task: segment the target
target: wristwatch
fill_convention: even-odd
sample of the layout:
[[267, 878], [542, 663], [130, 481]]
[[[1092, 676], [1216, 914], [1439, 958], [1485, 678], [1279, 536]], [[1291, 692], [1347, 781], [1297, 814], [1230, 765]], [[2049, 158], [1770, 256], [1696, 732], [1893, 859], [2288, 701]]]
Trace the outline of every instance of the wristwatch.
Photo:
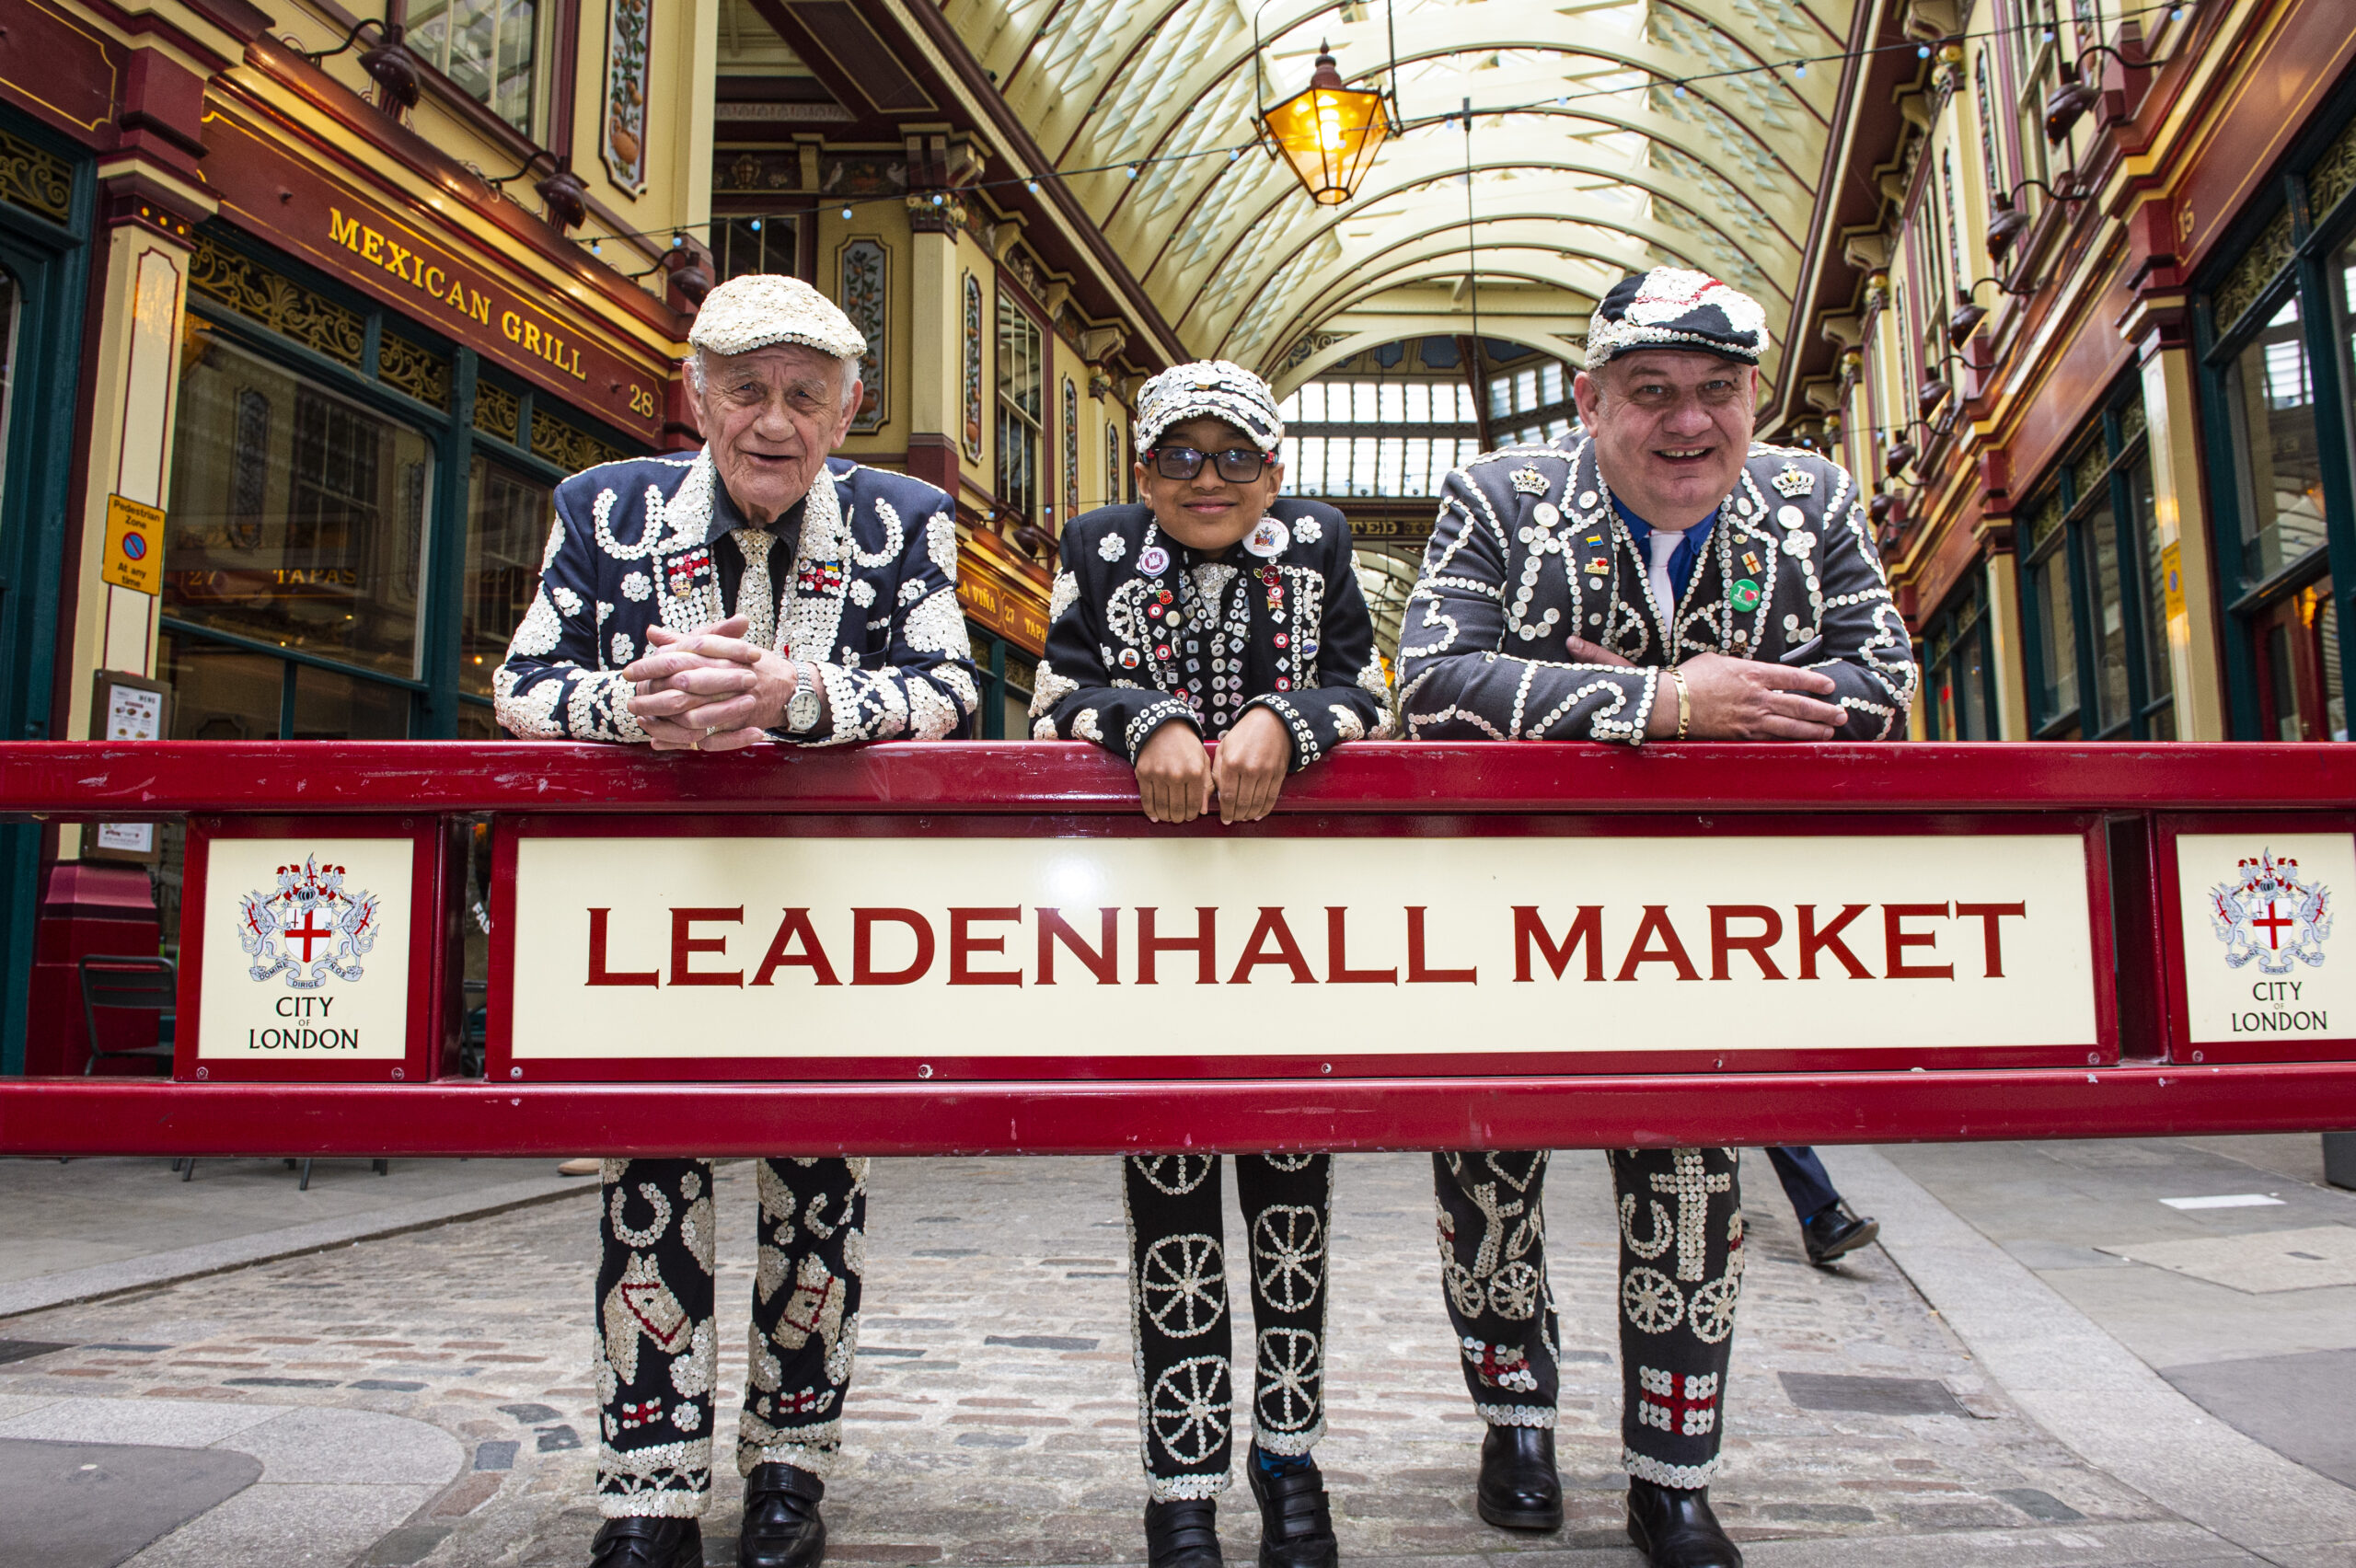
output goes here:
[[792, 734], [806, 734], [818, 727], [824, 714], [825, 696], [816, 669], [806, 662], [797, 661], [793, 666], [796, 674], [796, 687], [785, 709], [785, 728]]

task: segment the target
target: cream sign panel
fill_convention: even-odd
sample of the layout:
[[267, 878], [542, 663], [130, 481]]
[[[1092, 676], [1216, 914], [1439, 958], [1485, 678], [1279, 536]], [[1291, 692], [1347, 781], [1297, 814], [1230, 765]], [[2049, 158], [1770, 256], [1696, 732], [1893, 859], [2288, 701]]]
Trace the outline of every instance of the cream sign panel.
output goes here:
[[1118, 839], [522, 838], [516, 849], [513, 1049], [516, 1058], [596, 1057], [1286, 1055], [2096, 1044], [2085, 843], [2073, 835], [1958, 837]]
[[2356, 957], [2334, 950], [2333, 927], [2338, 898], [2356, 884], [2356, 839], [2346, 834], [2182, 836], [2176, 839], [2189, 1036], [2191, 1043], [2261, 1043], [2268, 1040], [2343, 1038], [2356, 1031]]
[[217, 838], [210, 842], [205, 899], [199, 1057], [287, 1061], [400, 1060], [407, 1045], [413, 846], [408, 838], [259, 840]]

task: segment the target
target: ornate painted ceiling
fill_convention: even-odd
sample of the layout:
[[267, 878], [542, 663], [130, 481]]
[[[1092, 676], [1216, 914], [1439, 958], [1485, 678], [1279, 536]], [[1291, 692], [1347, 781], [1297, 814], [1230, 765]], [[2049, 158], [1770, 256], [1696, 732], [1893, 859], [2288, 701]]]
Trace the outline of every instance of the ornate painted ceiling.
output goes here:
[[[1256, 104], [1276, 102], [1305, 86], [1320, 43], [1329, 41], [1350, 86], [1381, 86], [1391, 75], [1392, 18], [1380, 0], [1322, 5], [1266, 0], [1258, 23], [1262, 80], [1255, 80], [1253, 10], [1244, 0], [946, 0], [946, 17], [1191, 352], [1253, 363], [1288, 385], [1369, 341], [1416, 333], [1471, 330], [1468, 276], [1477, 278], [1483, 332], [1557, 347], [1582, 332], [1590, 306], [1625, 269], [1668, 261], [1709, 271], [1756, 294], [1778, 326], [1788, 318], [1842, 75], [1839, 63], [1859, 0], [1396, 0], [1398, 104], [1408, 131], [1383, 147], [1357, 198], [1336, 208], [1311, 205], [1288, 169], [1252, 144]], [[1444, 119], [1471, 98], [1473, 127]]]

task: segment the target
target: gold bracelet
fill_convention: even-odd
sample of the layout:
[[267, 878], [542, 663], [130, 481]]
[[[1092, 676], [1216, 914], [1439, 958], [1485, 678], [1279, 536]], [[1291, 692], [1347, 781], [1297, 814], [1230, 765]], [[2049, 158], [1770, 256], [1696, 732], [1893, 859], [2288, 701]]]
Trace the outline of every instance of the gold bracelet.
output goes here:
[[1692, 712], [1687, 684], [1680, 667], [1671, 666], [1669, 672], [1676, 685], [1678, 707], [1678, 726], [1674, 740], [1680, 741], [1686, 739], [1690, 730]]

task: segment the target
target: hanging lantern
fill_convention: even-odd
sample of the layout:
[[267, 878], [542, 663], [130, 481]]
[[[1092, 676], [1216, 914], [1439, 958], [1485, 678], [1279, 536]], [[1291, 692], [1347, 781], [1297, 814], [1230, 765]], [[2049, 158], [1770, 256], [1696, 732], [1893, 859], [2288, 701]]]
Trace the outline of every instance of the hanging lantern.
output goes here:
[[1338, 205], [1351, 199], [1362, 182], [1380, 144], [1398, 131], [1384, 94], [1345, 87], [1327, 45], [1322, 44], [1309, 88], [1262, 114], [1261, 129], [1291, 167], [1313, 202], [1322, 205]]

